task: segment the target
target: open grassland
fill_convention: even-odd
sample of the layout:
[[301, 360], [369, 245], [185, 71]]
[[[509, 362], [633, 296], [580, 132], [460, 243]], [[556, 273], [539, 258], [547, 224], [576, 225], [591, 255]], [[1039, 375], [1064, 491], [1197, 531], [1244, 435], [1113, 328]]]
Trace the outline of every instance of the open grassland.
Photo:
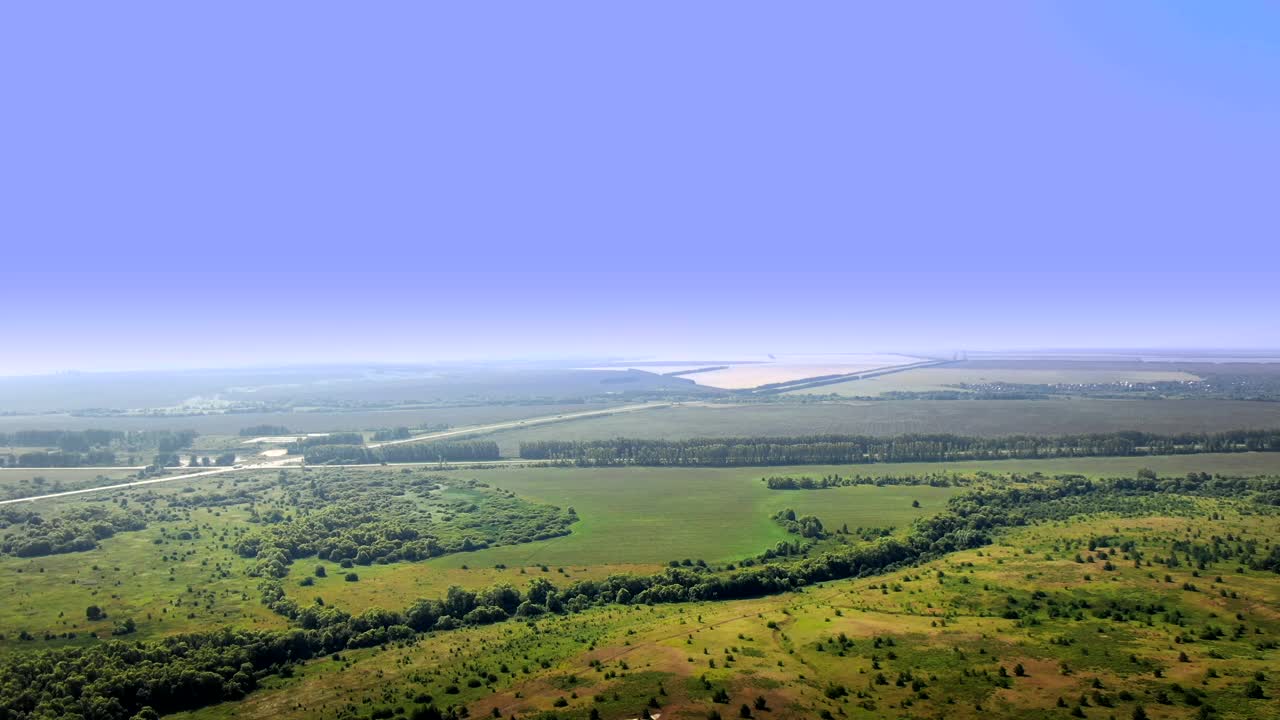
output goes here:
[[[564, 537], [453, 554], [422, 561], [359, 566], [359, 583], [345, 582], [337, 563], [302, 557], [285, 582], [289, 596], [308, 604], [317, 596], [355, 613], [369, 607], [401, 608], [419, 597], [441, 597], [451, 584], [475, 589], [503, 579], [519, 587], [538, 575], [556, 582], [651, 571], [670, 561], [690, 558], [722, 563], [752, 556], [791, 536], [770, 517], [785, 507], [820, 517], [829, 527], [906, 527], [913, 518], [937, 511], [956, 489], [924, 487], [848, 487], [816, 492], [769, 491], [759, 478], [784, 469], [508, 468], [446, 475], [462, 483], [473, 478], [532, 502], [574, 508], [579, 518]], [[52, 515], [83, 506], [148, 508], [147, 529], [116, 534], [91, 551], [30, 558], [0, 556], [0, 595], [11, 599], [0, 608], [0, 649], [14, 649], [19, 631], [31, 634], [41, 646], [88, 642], [90, 631], [107, 638], [117, 620], [134, 619], [138, 638], [152, 638], [222, 624], [246, 627], [275, 627], [284, 622], [259, 603], [258, 579], [249, 575], [254, 562], [235, 553], [236, 540], [260, 526], [254, 516], [291, 513], [286, 493], [273, 484], [276, 473], [257, 470], [88, 496], [35, 502], [30, 507]], [[188, 508], [180, 503], [198, 494], [224, 494], [253, 487], [252, 501]], [[357, 478], [387, 477], [385, 469], [352, 468], [339, 471], [288, 471], [295, 477], [315, 477], [323, 484], [326, 472]], [[87, 622], [85, 608], [97, 604], [108, 614], [103, 621]], [[328, 566], [327, 578], [312, 578], [313, 586], [298, 586], [318, 565]], [[389, 477], [407, 483], [412, 477], [397, 469]], [[74, 632], [75, 638], [38, 639]], [[445, 491], [440, 501], [459, 499]]]
[[1217, 538], [1264, 543], [1280, 534], [1280, 518], [1227, 501], [1199, 500], [1185, 512], [1124, 516], [1103, 515], [1046, 522], [1004, 532], [994, 546], [959, 552], [928, 563], [876, 577], [826, 583], [797, 592], [744, 601], [598, 607], [579, 614], [430, 634], [407, 641], [307, 662], [290, 677], [275, 677], [246, 699], [180, 715], [185, 720], [228, 718], [365, 718], [409, 714], [428, 703], [466, 708], [472, 717], [566, 718], [638, 718], [646, 711], [664, 718], [750, 717], [765, 718], [1131, 718], [1271, 718], [1279, 692], [1280, 576], [1223, 561], [1169, 563], [1175, 542], [1204, 545]]
[[[0, 650], [24, 649], [33, 646], [48, 647], [89, 641], [90, 632], [109, 638], [117, 622], [132, 618], [138, 630], [130, 638], [144, 639], [226, 625], [266, 628], [284, 627], [286, 621], [257, 602], [256, 580], [247, 576], [249, 562], [228, 549], [227, 540], [247, 525], [248, 511], [244, 507], [171, 513], [169, 522], [153, 522], [144, 530], [122, 533], [101, 541], [96, 550], [28, 558], [0, 556], [0, 636]], [[86, 618], [86, 607], [96, 604], [107, 616], [93, 622]], [[20, 642], [18, 634], [25, 631], [36, 639]], [[47, 635], [73, 636], [45, 639]]]
[[954, 390], [956, 385], [1002, 383], [1025, 384], [1103, 384], [1133, 382], [1170, 382], [1196, 380], [1197, 376], [1184, 371], [1153, 369], [1092, 369], [1087, 367], [1055, 368], [992, 367], [982, 368], [945, 366], [915, 369], [864, 379], [792, 391], [788, 394], [807, 395], [820, 395], [875, 396], [888, 392], [921, 392]]
[[[370, 607], [402, 607], [418, 597], [441, 597], [450, 585], [478, 589], [502, 580], [520, 588], [537, 576], [558, 584], [612, 574], [651, 572], [673, 560], [700, 559], [712, 563], [730, 562], [755, 555], [782, 540], [794, 539], [771, 516], [788, 507], [800, 515], [816, 515], [828, 528], [906, 528], [913, 519], [939, 511], [958, 488], [921, 486], [845, 487], [809, 492], [767, 490], [760, 477], [780, 469], [751, 468], [682, 470], [650, 468], [510, 468], [476, 475], [487, 483], [536, 502], [575, 507], [579, 520], [566, 537], [450, 555], [417, 563], [402, 563], [361, 569], [359, 583], [345, 583], [332, 566], [326, 578], [304, 588], [290, 582], [286, 592], [298, 602], [309, 603], [317, 594], [331, 604], [356, 613]], [[794, 468], [797, 473], [811, 474], [812, 468]]]
[[[1164, 477], [1204, 471], [1232, 475], [1280, 474], [1280, 454], [1251, 453], [1122, 458], [1103, 458], [752, 468], [505, 468], [448, 474], [456, 479], [475, 478], [533, 501], [575, 508], [579, 517], [568, 536], [423, 560], [361, 567], [359, 583], [345, 583], [335, 564], [302, 559], [286, 582], [288, 596], [308, 603], [316, 596], [353, 611], [376, 606], [398, 608], [418, 597], [440, 597], [450, 584], [476, 589], [504, 579], [519, 587], [538, 575], [558, 582], [624, 572], [641, 573], [672, 560], [695, 559], [724, 563], [756, 554], [789, 536], [770, 516], [784, 508], [818, 516], [827, 527], [906, 527], [914, 517], [935, 513], [957, 489], [921, 486], [848, 487], [817, 491], [771, 491], [759, 480], [766, 475], [819, 476], [832, 474], [896, 477], [942, 473], [971, 475], [982, 472], [1056, 475], [1074, 472], [1093, 477], [1133, 476], [1140, 468], [1151, 468]], [[248, 563], [223, 543], [249, 528], [246, 505], [184, 510], [141, 531], [105, 539], [96, 551], [36, 558], [0, 557], [0, 595], [13, 599], [0, 610], [0, 632], [10, 635], [23, 629], [33, 634], [98, 631], [108, 634], [115, 618], [133, 617], [143, 637], [194, 630], [212, 621], [253, 625], [277, 620], [257, 603], [257, 580], [247, 576]], [[69, 498], [32, 504], [52, 514], [80, 506], [129, 499], [135, 507], [149, 497], [157, 510], [166, 510], [169, 498], [235, 489], [239, 483], [275, 474], [245, 472], [104, 494], [101, 498]], [[320, 563], [334, 571], [311, 588], [296, 585]], [[85, 623], [84, 607], [96, 603], [110, 613], [108, 622]], [[376, 470], [355, 468], [342, 471], [360, 476]]]
[[521, 440], [595, 440], [622, 437], [675, 439], [701, 437], [786, 436], [821, 434], [856, 434], [884, 436], [918, 433], [942, 433], [989, 437], [1019, 434], [1044, 435], [1112, 432], [1139, 429], [1153, 433], [1212, 432], [1236, 429], [1266, 429], [1280, 427], [1280, 403], [1214, 400], [1115, 400], [1066, 398], [1050, 400], [845, 401], [841, 402], [754, 404], [684, 404], [638, 413], [567, 421], [552, 426], [504, 431], [492, 434], [505, 456], [516, 456]]

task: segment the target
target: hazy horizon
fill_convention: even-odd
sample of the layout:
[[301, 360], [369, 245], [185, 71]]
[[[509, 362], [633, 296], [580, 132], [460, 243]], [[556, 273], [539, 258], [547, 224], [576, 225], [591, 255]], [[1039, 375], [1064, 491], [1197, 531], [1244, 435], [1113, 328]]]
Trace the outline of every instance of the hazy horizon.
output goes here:
[[1280, 273], [598, 273], [229, 273], [22, 274], [0, 287], [0, 302], [14, 311], [7, 327], [11, 342], [0, 360], [0, 375], [295, 365], [588, 358], [645, 358], [715, 359], [740, 355], [905, 352], [941, 354], [1038, 349], [1207, 349], [1264, 350], [1276, 347], [1280, 324], [1275, 315]]

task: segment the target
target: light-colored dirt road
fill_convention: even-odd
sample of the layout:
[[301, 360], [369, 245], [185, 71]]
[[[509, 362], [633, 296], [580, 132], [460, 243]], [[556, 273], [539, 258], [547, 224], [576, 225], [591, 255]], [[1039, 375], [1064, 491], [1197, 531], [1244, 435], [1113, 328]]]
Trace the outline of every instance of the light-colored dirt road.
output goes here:
[[369, 444], [368, 448], [375, 448], [406, 443], [444, 439], [466, 435], [546, 424], [589, 417], [609, 415], [670, 406], [675, 403], [659, 402], [580, 412], [533, 418], [452, 429], [403, 439]]

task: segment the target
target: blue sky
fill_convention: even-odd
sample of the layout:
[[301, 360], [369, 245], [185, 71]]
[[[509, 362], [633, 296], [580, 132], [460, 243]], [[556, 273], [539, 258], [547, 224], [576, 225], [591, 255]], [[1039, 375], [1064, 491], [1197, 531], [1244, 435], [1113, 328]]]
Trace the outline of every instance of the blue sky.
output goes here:
[[[0, 290], [10, 340], [0, 358], [1, 372], [273, 362], [746, 348], [878, 350], [907, 346], [1278, 345], [1276, 274], [1277, 262], [1276, 168], [1280, 168], [1280, 6], [1266, 2], [970, 3], [278, 3], [9, 3], [0, 9], [0, 72], [6, 108], [0, 118], [0, 234], [6, 245]], [[169, 342], [200, 330], [240, 341], [202, 349]], [[322, 341], [357, 322], [361, 344]]]

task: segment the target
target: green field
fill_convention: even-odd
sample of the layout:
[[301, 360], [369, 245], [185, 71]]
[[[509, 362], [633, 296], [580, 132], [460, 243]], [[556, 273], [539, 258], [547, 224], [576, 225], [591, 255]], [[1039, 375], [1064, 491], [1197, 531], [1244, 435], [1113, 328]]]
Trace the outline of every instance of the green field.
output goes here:
[[[0, 596], [7, 598], [0, 606], [0, 649], [11, 650], [27, 647], [14, 636], [24, 630], [39, 638], [48, 633], [76, 633], [75, 643], [83, 643], [88, 633], [96, 632], [108, 637], [116, 621], [131, 617], [137, 624], [136, 638], [154, 638], [220, 624], [283, 628], [284, 620], [256, 602], [255, 581], [245, 574], [250, 563], [222, 546], [221, 533], [244, 525], [247, 514], [244, 508], [195, 513], [167, 523], [154, 523], [145, 530], [119, 534], [103, 541], [96, 551], [27, 558], [0, 556]], [[85, 610], [88, 605], [99, 605], [108, 616], [92, 623], [86, 619]], [[179, 532], [202, 528], [189, 539], [179, 539]], [[35, 641], [42, 646], [58, 646], [66, 641]]]
[[[936, 718], [1114, 717], [1187, 718], [1270, 718], [1280, 688], [1275, 649], [1258, 650], [1258, 641], [1280, 637], [1280, 585], [1273, 574], [1210, 565], [1204, 573], [1192, 567], [1134, 567], [1114, 546], [1133, 540], [1132, 552], [1158, 558], [1172, 542], [1199, 533], [1199, 517], [1220, 513], [1217, 531], [1238, 536], [1275, 536], [1277, 517], [1238, 512], [1230, 502], [1205, 502], [1195, 517], [1146, 516], [1058, 521], [1010, 532], [998, 544], [878, 577], [828, 583], [805, 591], [743, 601], [597, 608], [576, 615], [426, 635], [412, 644], [344, 653], [342, 660], [314, 660], [290, 678], [277, 678], [243, 701], [178, 715], [184, 719], [374, 716], [381, 709], [411, 709], [424, 700], [467, 706], [471, 716], [534, 717], [587, 718], [592, 707], [604, 718], [636, 718], [645, 704], [664, 718], [736, 717], [744, 704], [758, 717]], [[1111, 570], [1086, 547], [1090, 537], [1115, 538], [1101, 547], [1119, 560]], [[1069, 617], [1047, 617], [1046, 602], [1087, 607]], [[1120, 618], [1103, 614], [1111, 606], [1161, 609]], [[1205, 637], [1208, 628], [1238, 626], [1244, 634]], [[1256, 683], [1264, 699], [1248, 697], [1248, 684]]]
[[594, 440], [621, 437], [678, 439], [698, 437], [789, 436], [815, 434], [859, 434], [883, 436], [917, 433], [944, 433], [990, 437], [1019, 434], [1044, 435], [1112, 432], [1137, 429], [1162, 434], [1280, 427], [1280, 403], [1216, 400], [1118, 400], [1067, 398], [1050, 400], [857, 401], [737, 405], [727, 404], [688, 404], [628, 414], [568, 421], [549, 426], [496, 432], [488, 436], [498, 442], [504, 456], [516, 456], [521, 440]]
[[[1223, 535], [1269, 548], [1280, 530], [1276, 511], [1223, 499], [1156, 498], [1148, 511], [1042, 522], [1001, 532], [995, 545], [946, 555], [922, 566], [742, 601], [594, 607], [578, 613], [422, 634], [413, 639], [311, 660], [282, 675], [267, 672], [247, 698], [176, 717], [375, 718], [432, 702], [465, 706], [473, 717], [492, 714], [586, 719], [594, 706], [604, 718], [635, 718], [651, 696], [665, 718], [705, 718], [714, 707], [726, 718], [764, 698], [756, 717], [809, 718], [827, 710], [835, 717], [1022, 717], [1032, 712], [1064, 717], [1079, 705], [1087, 717], [1128, 717], [1139, 704], [1153, 718], [1194, 718], [1192, 702], [1212, 705], [1218, 718], [1265, 717], [1243, 690], [1257, 672], [1265, 694], [1280, 692], [1273, 638], [1280, 638], [1280, 584], [1273, 573], [1249, 570], [1232, 560], [1134, 567], [1134, 558], [1159, 559], [1174, 541], [1200, 542]], [[103, 643], [126, 618], [137, 626], [124, 640], [144, 642], [219, 627], [284, 630], [291, 622], [263, 604], [254, 560], [236, 553], [237, 539], [302, 520], [304, 494], [365, 486], [383, 488], [392, 501], [419, 479], [442, 478], [443, 489], [412, 502], [441, 522], [467, 522], [462, 505], [512, 493], [523, 502], [575, 509], [569, 535], [416, 561], [358, 564], [354, 583], [336, 562], [303, 555], [281, 580], [286, 596], [304, 607], [316, 602], [351, 613], [407, 608], [419, 597], [442, 598], [451, 585], [480, 590], [503, 582], [524, 589], [540, 577], [559, 587], [618, 574], [656, 574], [672, 560], [704, 560], [715, 568], [753, 556], [791, 536], [770, 516], [784, 508], [818, 516], [828, 528], [895, 527], [902, 534], [914, 519], [943, 511], [947, 500], [967, 488], [893, 485], [770, 491], [760, 479], [769, 475], [901, 477], [948, 473], [979, 479], [981, 474], [1132, 476], [1145, 467], [1167, 477], [1202, 471], [1227, 475], [1280, 475], [1280, 452], [1146, 457], [752, 468], [580, 468], [503, 466], [437, 474], [430, 468], [341, 468], [239, 473], [29, 504], [50, 516], [83, 507], [142, 509], [149, 527], [103, 539], [95, 550], [30, 558], [0, 556], [0, 654]], [[1097, 609], [1132, 602], [1164, 608], [1150, 617], [1109, 620]], [[1038, 590], [1056, 603], [1087, 602], [1074, 617], [1052, 616]], [[1116, 563], [1109, 569], [1084, 546], [1100, 535]], [[1246, 637], [1199, 637], [1217, 626], [1245, 628]], [[1038, 618], [1034, 624], [1006, 617], [1011, 606]], [[88, 620], [89, 605], [101, 606], [106, 618]], [[714, 702], [715, 689], [724, 689], [728, 704]]]
[[[620, 572], [651, 572], [672, 560], [699, 559], [712, 563], [732, 562], [755, 554], [790, 536], [770, 517], [784, 508], [818, 516], [827, 527], [906, 527], [912, 519], [938, 511], [958, 488], [910, 487], [845, 487], [819, 491], [778, 491], [765, 489], [760, 476], [786, 469], [694, 469], [620, 468], [610, 469], [512, 468], [467, 475], [537, 502], [574, 507], [580, 518], [568, 536], [543, 541], [456, 554], [418, 563], [374, 566], [360, 572], [360, 583], [345, 583], [332, 575], [310, 587], [288, 586], [289, 595], [303, 603], [320, 594], [328, 602], [355, 612], [372, 606], [399, 607], [418, 597], [441, 597], [449, 585], [480, 587], [506, 581], [520, 587], [539, 575], [558, 583]], [[793, 468], [799, 474], [811, 474], [811, 468]]]
[[[543, 542], [457, 555], [441, 559], [442, 566], [509, 564], [583, 565], [625, 563], [658, 563], [689, 558], [721, 563], [754, 554], [788, 536], [769, 516], [787, 506], [823, 507], [816, 513], [829, 526], [903, 526], [926, 510], [911, 508], [912, 498], [937, 507], [955, 490], [951, 488], [842, 488], [816, 493], [822, 499], [798, 497], [806, 493], [770, 491], [759, 481], [763, 475], [788, 472], [787, 468], [706, 468], [692, 469], [644, 468], [504, 468], [485, 472], [480, 479], [538, 502], [575, 507], [581, 519], [570, 535]], [[811, 474], [824, 468], [790, 468], [796, 473]]]

